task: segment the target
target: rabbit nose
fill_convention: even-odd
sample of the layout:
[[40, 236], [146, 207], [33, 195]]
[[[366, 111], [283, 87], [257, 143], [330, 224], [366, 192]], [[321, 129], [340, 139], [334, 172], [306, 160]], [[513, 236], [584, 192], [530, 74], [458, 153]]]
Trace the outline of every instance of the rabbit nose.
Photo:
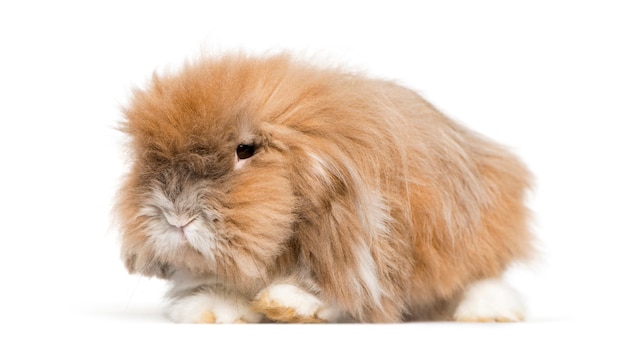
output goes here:
[[181, 231], [183, 231], [185, 227], [186, 227], [195, 221], [196, 217], [194, 216], [192, 217], [175, 215], [165, 214], [165, 217], [168, 223], [172, 226], [177, 228]]

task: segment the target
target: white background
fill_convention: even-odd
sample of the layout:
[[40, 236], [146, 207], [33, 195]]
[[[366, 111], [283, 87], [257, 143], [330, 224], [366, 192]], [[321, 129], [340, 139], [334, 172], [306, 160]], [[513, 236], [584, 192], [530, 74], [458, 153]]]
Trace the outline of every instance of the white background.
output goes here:
[[[403, 1], [176, 1], [167, 2], [3, 1], [0, 5], [0, 237], [0, 345], [53, 344], [171, 346], [261, 344], [319, 345], [338, 340], [348, 343], [427, 345], [440, 344], [517, 345], [581, 342], [602, 345], [624, 345], [624, 286], [625, 183], [626, 10], [620, 1], [433, 1], [428, 3]], [[301, 54], [327, 57], [375, 76], [394, 79], [415, 89], [450, 116], [516, 150], [536, 175], [536, 188], [529, 202], [536, 215], [534, 227], [544, 256], [532, 265], [512, 270], [510, 280], [526, 296], [530, 312], [528, 323], [489, 325], [441, 323], [415, 323], [395, 325], [294, 326], [278, 325], [188, 326], [168, 323], [159, 313], [163, 282], [127, 275], [119, 259], [116, 232], [109, 218], [113, 197], [124, 168], [121, 136], [114, 129], [133, 86], [142, 85], [155, 69], [173, 68], [203, 52], [220, 52], [235, 48], [258, 53], [288, 49]]]

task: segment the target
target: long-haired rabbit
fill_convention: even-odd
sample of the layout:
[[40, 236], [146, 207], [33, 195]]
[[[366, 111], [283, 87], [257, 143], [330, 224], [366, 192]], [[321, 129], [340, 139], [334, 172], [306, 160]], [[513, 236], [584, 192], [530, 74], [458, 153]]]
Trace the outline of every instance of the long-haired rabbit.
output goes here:
[[453, 122], [415, 93], [394, 83], [300, 61], [286, 54], [254, 57], [243, 54], [229, 54], [185, 64], [178, 72], [156, 75], [145, 89], [136, 90], [119, 128], [128, 135], [131, 166], [120, 190], [116, 208], [121, 230], [122, 255], [130, 272], [170, 280], [166, 313], [175, 322], [256, 322], [264, 320], [287, 322], [396, 322], [405, 320], [442, 319], [477, 321], [515, 321], [523, 319], [524, 309], [517, 293], [500, 279], [510, 263], [528, 258], [533, 248], [528, 226], [529, 214], [524, 202], [530, 176], [524, 165], [504, 148]]

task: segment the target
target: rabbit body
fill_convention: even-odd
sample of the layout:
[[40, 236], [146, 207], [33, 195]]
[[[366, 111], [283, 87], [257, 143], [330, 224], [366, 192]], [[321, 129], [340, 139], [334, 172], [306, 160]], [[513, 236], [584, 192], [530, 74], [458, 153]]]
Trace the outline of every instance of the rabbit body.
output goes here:
[[[452, 121], [411, 90], [392, 82], [368, 78], [362, 75], [301, 62], [287, 55], [256, 57], [234, 54], [191, 62], [175, 73], [155, 75], [147, 88], [135, 91], [120, 127], [128, 136], [131, 165], [121, 188], [116, 209], [120, 223], [123, 258], [130, 272], [170, 279], [168, 314], [173, 320], [184, 322], [254, 322], [266, 319], [291, 322], [341, 321], [384, 322], [423, 319], [493, 320], [520, 320], [524, 313], [516, 293], [499, 279], [512, 262], [527, 259], [532, 251], [532, 237], [528, 230], [529, 213], [524, 203], [531, 176], [523, 164], [506, 149]], [[484, 300], [502, 296], [502, 303], [485, 309]]]

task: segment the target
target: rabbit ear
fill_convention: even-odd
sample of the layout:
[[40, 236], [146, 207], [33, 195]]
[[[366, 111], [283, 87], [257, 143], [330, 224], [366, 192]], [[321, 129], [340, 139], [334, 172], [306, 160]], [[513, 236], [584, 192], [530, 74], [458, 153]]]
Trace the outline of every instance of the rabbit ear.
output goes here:
[[390, 210], [375, 187], [367, 183], [351, 159], [336, 147], [327, 143], [309, 143], [300, 136], [299, 141], [289, 152], [294, 163], [294, 188], [303, 199], [300, 212], [302, 223], [298, 223], [296, 233], [301, 250], [303, 264], [313, 270], [322, 289], [337, 301], [338, 305], [355, 317], [363, 317], [373, 314], [378, 314], [381, 321], [391, 320], [399, 313], [395, 311], [398, 306], [386, 304], [390, 301], [385, 295], [385, 285], [381, 277], [386, 271], [379, 266], [386, 266], [386, 260], [377, 258], [381, 254], [370, 246], [388, 242], [391, 223]]
[[306, 202], [312, 205], [315, 214], [319, 213], [319, 209], [327, 209], [332, 202], [343, 201], [356, 218], [358, 230], [362, 231], [367, 238], [374, 238], [386, 235], [391, 224], [390, 208], [375, 184], [370, 183], [363, 170], [358, 168], [354, 160], [337, 146], [324, 141], [303, 140], [301, 136], [299, 142], [289, 151], [294, 157], [294, 185]]

